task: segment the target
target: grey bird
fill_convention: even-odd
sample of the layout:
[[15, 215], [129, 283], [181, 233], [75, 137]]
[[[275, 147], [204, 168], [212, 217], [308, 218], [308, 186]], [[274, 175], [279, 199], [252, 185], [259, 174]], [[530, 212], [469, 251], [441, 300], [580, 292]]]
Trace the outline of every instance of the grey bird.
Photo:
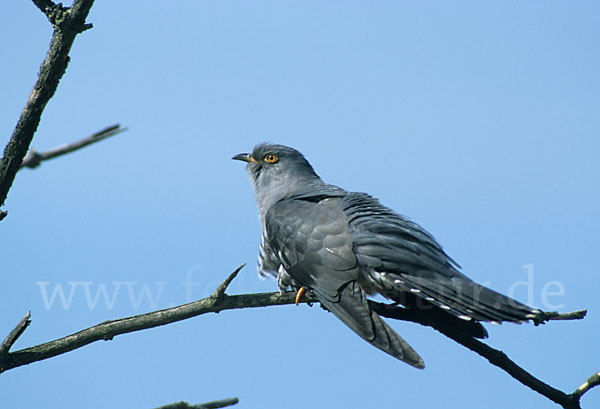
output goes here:
[[248, 162], [247, 169], [255, 191], [259, 214], [263, 229], [259, 255], [260, 274], [276, 276], [280, 291], [310, 289], [322, 305], [361, 337], [379, 349], [417, 368], [424, 368], [424, 361], [369, 305], [367, 296], [378, 293], [407, 308], [419, 309], [440, 325], [477, 338], [486, 338], [487, 332], [479, 322], [524, 322], [537, 317], [541, 312], [474, 282], [459, 271], [460, 266], [447, 255], [432, 235], [419, 225], [390, 209], [368, 194], [351, 192], [323, 182], [300, 152], [287, 146], [265, 143], [256, 146], [252, 153], [237, 154], [233, 159]]

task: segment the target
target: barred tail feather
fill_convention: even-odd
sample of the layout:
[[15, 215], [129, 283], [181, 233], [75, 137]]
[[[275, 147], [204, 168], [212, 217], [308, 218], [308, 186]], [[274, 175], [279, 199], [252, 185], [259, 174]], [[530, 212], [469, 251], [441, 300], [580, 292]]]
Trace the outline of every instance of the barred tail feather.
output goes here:
[[501, 323], [505, 321], [519, 323], [534, 319], [541, 311], [527, 306], [513, 299], [474, 282], [463, 276], [459, 276], [449, 280], [440, 280], [422, 279], [421, 277], [400, 275], [396, 279], [392, 273], [386, 277], [392, 281], [398, 290], [412, 294], [425, 300], [461, 319]]

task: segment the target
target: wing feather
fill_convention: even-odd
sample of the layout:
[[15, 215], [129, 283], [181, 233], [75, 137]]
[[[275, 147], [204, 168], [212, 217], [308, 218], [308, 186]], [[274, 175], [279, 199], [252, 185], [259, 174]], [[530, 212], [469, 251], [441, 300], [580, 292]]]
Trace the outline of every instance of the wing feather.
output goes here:
[[[374, 282], [375, 286], [383, 284], [383, 294], [398, 301], [402, 298], [404, 293], [411, 293], [463, 319], [500, 322], [504, 321], [521, 322], [533, 318], [539, 311], [476, 283], [458, 271], [459, 265], [447, 255], [432, 235], [420, 226], [381, 204], [371, 196], [361, 193], [352, 193], [344, 198], [343, 209], [348, 216], [350, 234], [358, 261], [367, 280]], [[385, 278], [375, 278], [375, 276], [383, 273]]]

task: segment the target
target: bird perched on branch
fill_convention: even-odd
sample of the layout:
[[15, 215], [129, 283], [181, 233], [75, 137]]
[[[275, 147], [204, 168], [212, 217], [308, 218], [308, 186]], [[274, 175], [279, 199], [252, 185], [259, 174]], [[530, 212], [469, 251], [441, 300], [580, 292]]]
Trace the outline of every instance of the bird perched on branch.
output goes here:
[[380, 294], [407, 308], [418, 309], [440, 325], [477, 338], [486, 338], [487, 332], [479, 322], [524, 322], [537, 317], [541, 312], [474, 282], [459, 271], [460, 266], [447, 255], [431, 234], [417, 224], [380, 203], [368, 194], [351, 192], [323, 182], [300, 152], [287, 146], [264, 143], [256, 146], [252, 153], [238, 154], [232, 158], [249, 163], [247, 169], [255, 191], [260, 220], [263, 226], [259, 257], [260, 274], [276, 275], [280, 292], [294, 287], [299, 298], [305, 289], [312, 290], [323, 306], [369, 343], [400, 360], [418, 368], [424, 368], [424, 361], [411, 347], [368, 306], [367, 294]]

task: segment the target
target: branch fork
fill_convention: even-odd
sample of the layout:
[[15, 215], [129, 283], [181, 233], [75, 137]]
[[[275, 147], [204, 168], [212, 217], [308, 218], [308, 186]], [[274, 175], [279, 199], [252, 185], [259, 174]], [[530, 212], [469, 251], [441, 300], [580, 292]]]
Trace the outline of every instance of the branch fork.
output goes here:
[[244, 263], [231, 273], [217, 288], [210, 298], [214, 301], [214, 305], [222, 304], [225, 299], [229, 297], [226, 293], [227, 289], [233, 280], [238, 274], [247, 264]]
[[10, 349], [31, 323], [31, 312], [29, 311], [20, 321], [10, 333], [9, 333], [0, 346], [0, 357], [8, 354]]
[[[69, 54], [77, 34], [92, 27], [92, 25], [84, 23], [94, 0], [74, 0], [72, 7], [66, 9], [50, 0], [33, 0], [34, 4], [48, 17], [54, 28], [53, 35], [47, 55], [40, 67], [38, 78], [32, 89], [9, 141], [5, 147], [3, 155], [0, 161], [0, 207], [4, 204], [15, 177], [30, 146], [31, 142], [40, 122], [42, 113], [45, 107], [56, 91], [60, 80], [64, 74], [70, 59]], [[0, 211], [0, 220], [6, 216], [6, 212]]]
[[[76, 3], [71, 7], [66, 7], [61, 3], [55, 3], [50, 0], [32, 0], [37, 7], [44, 13], [54, 28], [67, 29], [73, 30], [76, 33], [80, 33], [93, 27], [94, 25], [81, 22], [77, 15]], [[75, 8], [74, 12], [70, 11]]]

